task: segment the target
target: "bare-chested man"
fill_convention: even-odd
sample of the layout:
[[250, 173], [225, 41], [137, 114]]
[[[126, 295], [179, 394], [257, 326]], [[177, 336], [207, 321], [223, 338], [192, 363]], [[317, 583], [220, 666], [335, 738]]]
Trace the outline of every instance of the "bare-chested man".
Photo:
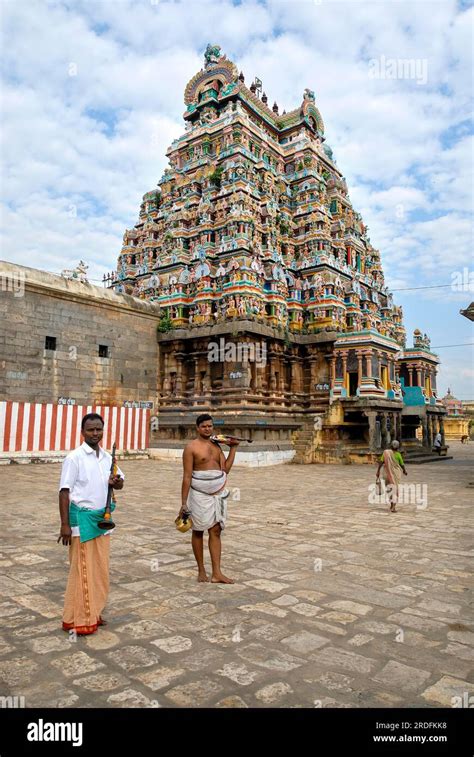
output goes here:
[[204, 565], [203, 552], [203, 531], [208, 530], [212, 570], [211, 583], [235, 583], [221, 572], [221, 532], [225, 525], [227, 507], [226, 502], [229, 493], [225, 488], [227, 476], [233, 464], [238, 442], [229, 442], [230, 450], [227, 459], [218, 445], [209, 439], [214, 432], [212, 417], [207, 414], [202, 414], [196, 419], [197, 438], [186, 445], [183, 454], [183, 471], [181, 516], [185, 511], [190, 511], [193, 523], [192, 540], [193, 551], [198, 567], [198, 582], [209, 582]]

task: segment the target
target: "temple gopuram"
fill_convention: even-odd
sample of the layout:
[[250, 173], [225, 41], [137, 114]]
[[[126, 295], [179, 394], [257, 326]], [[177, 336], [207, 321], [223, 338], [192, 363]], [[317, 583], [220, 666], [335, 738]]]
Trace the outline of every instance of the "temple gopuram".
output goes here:
[[[410, 360], [404, 364], [405, 333], [401, 307], [396, 306], [384, 280], [379, 251], [372, 246], [364, 221], [352, 206], [344, 178], [325, 139], [323, 122], [313, 91], [305, 89], [300, 106], [288, 113], [270, 104], [257, 79], [247, 87], [243, 75], [217, 46], [207, 45], [204, 67], [190, 80], [185, 89], [184, 133], [167, 151], [169, 163], [157, 187], [144, 195], [136, 225], [125, 234], [116, 272], [103, 278], [105, 286], [159, 303], [161, 316], [157, 331], [160, 348], [158, 429], [153, 434], [155, 446], [176, 451], [193, 433], [197, 413], [211, 411], [216, 424], [229, 433], [252, 438], [251, 454], [274, 463], [291, 459], [296, 452], [295, 462], [369, 461], [394, 438], [403, 438], [403, 384], [399, 370], [410, 371]], [[430, 381], [419, 390], [431, 414], [430, 425], [444, 410], [436, 399], [435, 366], [438, 359], [429, 352]], [[407, 440], [420, 444], [414, 431], [412, 405]]]
[[446, 439], [451, 440], [461, 440], [468, 437], [469, 433], [470, 419], [466, 413], [463, 403], [453, 395], [449, 387], [447, 393], [441, 400], [446, 410], [446, 416], [444, 420], [445, 426]]

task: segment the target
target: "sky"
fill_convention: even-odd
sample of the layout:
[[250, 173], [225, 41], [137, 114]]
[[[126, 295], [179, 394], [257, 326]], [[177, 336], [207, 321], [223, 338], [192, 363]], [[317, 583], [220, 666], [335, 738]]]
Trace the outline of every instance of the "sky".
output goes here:
[[313, 90], [325, 125], [325, 137], [348, 184], [351, 201], [368, 226], [371, 242], [381, 253], [385, 276], [397, 304], [403, 305], [408, 347], [415, 327], [430, 335], [432, 347], [442, 360], [437, 390], [443, 396], [449, 386], [458, 399], [474, 399], [473, 324], [458, 313], [474, 299], [474, 266], [472, 258], [472, 36], [473, 6], [465, 0], [301, 0], [234, 0], [105, 0], [69, 1], [1, 0], [0, 5], [3, 58], [1, 66], [2, 161], [0, 258], [57, 273], [84, 260], [89, 264], [89, 279], [100, 283], [103, 274], [114, 269], [125, 229], [135, 225], [142, 195], [155, 187], [167, 164], [166, 148], [183, 133], [184, 90], [187, 83], [202, 67], [206, 43], [217, 44], [246, 76], [247, 85], [258, 75], [270, 102], [288, 111], [300, 105], [306, 86]]

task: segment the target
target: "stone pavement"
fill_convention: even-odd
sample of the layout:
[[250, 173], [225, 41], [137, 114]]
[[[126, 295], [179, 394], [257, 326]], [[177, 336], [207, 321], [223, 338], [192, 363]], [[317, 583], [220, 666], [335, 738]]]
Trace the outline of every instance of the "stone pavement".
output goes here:
[[107, 615], [110, 624], [92, 636], [71, 641], [59, 626], [67, 572], [67, 549], [56, 544], [58, 525], [56, 488], [60, 471], [58, 464], [1, 467], [3, 530], [0, 560], [0, 695], [23, 696], [26, 707], [416, 707], [446, 706], [474, 704], [473, 625], [469, 612], [472, 490], [468, 488], [474, 445], [453, 444], [454, 461], [410, 467], [407, 482], [419, 485], [415, 492], [418, 503], [405, 504], [393, 515], [385, 504], [370, 504], [368, 486], [374, 482], [373, 466], [281, 466], [259, 469], [235, 468], [231, 474], [230, 518], [223, 540], [223, 569], [238, 582], [233, 586], [197, 584], [189, 534], [179, 534], [172, 523], [179, 507], [180, 465], [173, 462], [138, 461], [125, 463], [126, 489], [120, 493], [112, 549], [112, 586]]

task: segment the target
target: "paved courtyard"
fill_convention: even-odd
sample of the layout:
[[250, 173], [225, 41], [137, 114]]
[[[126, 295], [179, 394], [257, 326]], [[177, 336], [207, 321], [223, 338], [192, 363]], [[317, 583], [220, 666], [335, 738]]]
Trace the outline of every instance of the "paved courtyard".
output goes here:
[[223, 570], [237, 581], [230, 586], [197, 583], [189, 535], [176, 532], [173, 521], [179, 507], [181, 466], [173, 462], [125, 461], [126, 488], [120, 493], [112, 549], [112, 586], [107, 615], [109, 625], [93, 636], [70, 640], [59, 626], [67, 572], [67, 549], [55, 543], [58, 531], [57, 484], [60, 471], [58, 464], [0, 467], [3, 523], [0, 562], [0, 695], [23, 696], [26, 707], [437, 707], [474, 701], [473, 625], [469, 608], [473, 488], [469, 489], [474, 445], [454, 444], [454, 460], [408, 468], [415, 499], [390, 515], [387, 505], [369, 502], [369, 486], [375, 479], [373, 466], [282, 466], [259, 469], [233, 468], [230, 478], [229, 522], [223, 538]]

